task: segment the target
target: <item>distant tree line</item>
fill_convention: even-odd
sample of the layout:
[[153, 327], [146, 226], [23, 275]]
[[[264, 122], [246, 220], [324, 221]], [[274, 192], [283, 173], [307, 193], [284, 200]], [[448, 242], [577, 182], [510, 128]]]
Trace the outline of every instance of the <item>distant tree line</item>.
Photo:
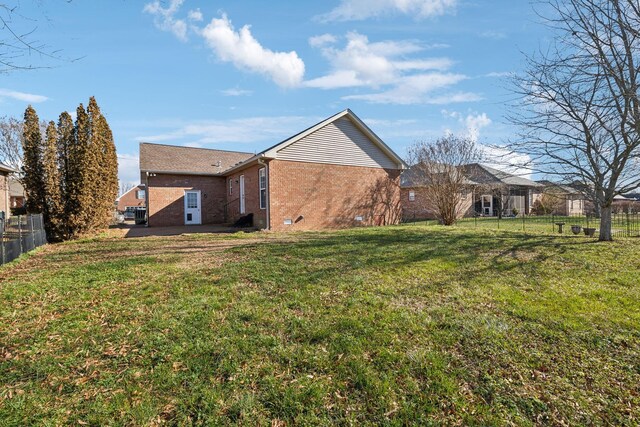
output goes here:
[[26, 209], [28, 213], [42, 213], [49, 241], [68, 240], [89, 232], [107, 227], [110, 222], [115, 200], [118, 194], [117, 157], [112, 132], [95, 99], [91, 96], [87, 109], [81, 104], [77, 107], [75, 124], [69, 112], [61, 113], [57, 123], [49, 121], [43, 138], [36, 111], [30, 106], [26, 109], [24, 117], [22, 145], [23, 151], [22, 170], [23, 176], [22, 181], [26, 195]]

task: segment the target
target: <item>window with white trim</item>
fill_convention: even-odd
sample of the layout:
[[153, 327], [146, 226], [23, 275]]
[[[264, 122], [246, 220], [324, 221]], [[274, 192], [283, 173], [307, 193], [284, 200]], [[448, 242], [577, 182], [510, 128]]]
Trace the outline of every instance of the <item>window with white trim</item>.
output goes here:
[[267, 187], [266, 182], [266, 168], [262, 168], [260, 169], [259, 170], [259, 180], [260, 202], [260, 209], [266, 209], [267, 200], [266, 199], [267, 192], [266, 187]]
[[145, 199], [145, 190], [137, 190], [137, 193], [136, 198], [139, 199]]
[[233, 193], [233, 180], [231, 176], [228, 180], [228, 187], [229, 195], [232, 195]]
[[408, 197], [409, 199], [409, 201], [415, 201], [415, 192], [413, 191], [409, 191]]

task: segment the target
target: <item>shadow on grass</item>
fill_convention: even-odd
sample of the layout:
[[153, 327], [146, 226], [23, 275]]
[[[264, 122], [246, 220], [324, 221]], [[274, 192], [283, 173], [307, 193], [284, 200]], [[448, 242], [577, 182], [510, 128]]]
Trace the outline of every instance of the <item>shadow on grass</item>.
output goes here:
[[251, 257], [253, 264], [247, 273], [251, 277], [257, 277], [256, 269], [280, 269], [279, 273], [271, 276], [287, 277], [282, 273], [303, 273], [305, 282], [327, 280], [347, 275], [355, 275], [365, 270], [393, 271], [426, 262], [432, 262], [453, 265], [469, 279], [480, 275], [526, 268], [528, 272], [536, 273], [540, 269], [547, 269], [544, 263], [551, 258], [561, 256], [573, 246], [591, 243], [545, 235], [539, 236], [505, 232], [496, 233], [439, 228], [399, 227], [385, 227], [335, 232], [330, 234], [312, 235], [295, 242], [267, 242], [254, 243], [230, 249], [236, 253], [258, 252]]

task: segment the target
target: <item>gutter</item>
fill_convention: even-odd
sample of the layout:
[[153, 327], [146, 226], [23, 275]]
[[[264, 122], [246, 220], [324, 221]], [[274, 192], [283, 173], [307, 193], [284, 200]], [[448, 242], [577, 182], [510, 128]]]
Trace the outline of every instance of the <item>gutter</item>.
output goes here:
[[141, 170], [141, 172], [145, 172], [149, 177], [149, 174], [155, 174], [178, 175], [185, 175], [206, 176], [225, 176], [221, 173], [210, 173], [182, 171], [169, 171], [149, 170]]

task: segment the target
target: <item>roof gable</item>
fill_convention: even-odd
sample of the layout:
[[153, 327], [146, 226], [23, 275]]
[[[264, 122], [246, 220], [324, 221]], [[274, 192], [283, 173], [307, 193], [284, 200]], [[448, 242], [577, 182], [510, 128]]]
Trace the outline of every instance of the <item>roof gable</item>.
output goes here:
[[116, 201], [118, 201], [130, 193], [140, 190], [145, 190], [145, 184], [139, 184], [135, 186], [128, 190], [117, 198]]
[[273, 146], [261, 153], [264, 157], [277, 159], [312, 162], [373, 167], [381, 167], [391, 169], [405, 169], [407, 164], [392, 150], [352, 112], [347, 109]]

